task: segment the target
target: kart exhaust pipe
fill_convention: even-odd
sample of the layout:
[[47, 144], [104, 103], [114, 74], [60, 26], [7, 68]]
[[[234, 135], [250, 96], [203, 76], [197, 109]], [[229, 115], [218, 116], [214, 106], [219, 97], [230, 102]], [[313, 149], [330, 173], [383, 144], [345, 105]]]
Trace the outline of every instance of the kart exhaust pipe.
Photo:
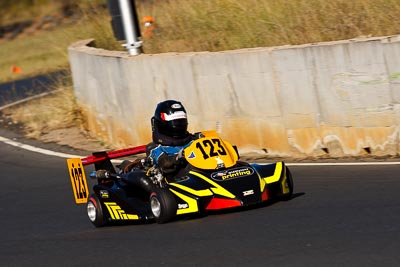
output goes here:
[[94, 171], [90, 172], [89, 178], [90, 177], [92, 179], [107, 179], [111, 178], [111, 173], [109, 171], [105, 170], [96, 170], [98, 171]]

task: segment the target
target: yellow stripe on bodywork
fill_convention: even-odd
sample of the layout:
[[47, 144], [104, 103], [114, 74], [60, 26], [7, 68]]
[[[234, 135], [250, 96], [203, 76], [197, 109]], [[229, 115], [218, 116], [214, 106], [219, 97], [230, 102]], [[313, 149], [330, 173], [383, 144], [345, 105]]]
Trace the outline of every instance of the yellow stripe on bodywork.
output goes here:
[[283, 194], [286, 194], [290, 192], [290, 189], [288, 185], [287, 180], [288, 179], [286, 173], [286, 169], [285, 172], [284, 179], [282, 179], [281, 185]]
[[211, 196], [213, 194], [209, 189], [199, 190], [195, 190], [186, 186], [180, 184], [174, 183], [170, 183], [170, 185], [172, 185], [183, 190], [188, 192], [194, 195], [201, 197], [207, 196]]
[[266, 184], [265, 180], [261, 178], [261, 177], [258, 173], [258, 175], [260, 182], [260, 192], [264, 192], [264, 191]]
[[277, 162], [276, 165], [274, 174], [271, 176], [262, 178], [264, 179], [264, 180], [267, 184], [271, 183], [278, 182], [281, 176], [282, 170], [282, 166], [283, 166], [282, 162]]
[[180, 193], [172, 189], [169, 190], [173, 192], [173, 193], [183, 200], [188, 204], [188, 208], [180, 209], [177, 210], [177, 215], [183, 214], [196, 212], [199, 210], [197, 202], [197, 200]]
[[216, 194], [230, 198], [235, 198], [235, 195], [234, 195], [210, 179], [206, 177], [205, 176], [193, 171], [188, 172], [204, 180], [213, 186], [210, 190]]
[[124, 210], [120, 209], [122, 208], [114, 202], [107, 202], [103, 203], [105, 204], [108, 210], [112, 220], [135, 220], [139, 219], [138, 215], [131, 214], [127, 214]]

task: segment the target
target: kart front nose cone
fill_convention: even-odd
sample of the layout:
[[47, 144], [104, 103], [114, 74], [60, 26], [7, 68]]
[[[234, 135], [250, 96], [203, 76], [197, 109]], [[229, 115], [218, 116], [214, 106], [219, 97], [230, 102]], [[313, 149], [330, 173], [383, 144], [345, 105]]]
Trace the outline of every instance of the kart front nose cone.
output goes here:
[[92, 202], [90, 200], [87, 205], [87, 213], [90, 220], [90, 221], [94, 222], [96, 218], [96, 208]]
[[159, 217], [161, 213], [161, 205], [159, 201], [156, 197], [152, 197], [151, 200], [151, 204], [150, 202], [152, 212], [155, 217]]

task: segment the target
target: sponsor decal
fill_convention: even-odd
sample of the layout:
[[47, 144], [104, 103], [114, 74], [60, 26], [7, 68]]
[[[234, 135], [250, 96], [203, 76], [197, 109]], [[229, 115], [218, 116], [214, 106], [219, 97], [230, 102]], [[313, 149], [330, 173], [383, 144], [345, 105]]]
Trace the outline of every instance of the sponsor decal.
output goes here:
[[225, 164], [224, 164], [223, 160], [222, 160], [218, 157], [215, 158], [215, 159], [217, 162], [217, 169], [221, 168], [225, 168]]
[[242, 168], [238, 168], [221, 171], [212, 173], [211, 176], [211, 178], [217, 181], [223, 181], [229, 179], [237, 178], [252, 175], [254, 172], [254, 170], [248, 167], [240, 167]]
[[254, 190], [249, 190], [241, 192], [243, 193], [243, 196], [247, 196], [252, 195], [254, 194]]
[[194, 152], [193, 151], [189, 154], [188, 158], [191, 159], [196, 158], [196, 156]]
[[187, 117], [186, 113], [183, 111], [177, 111], [171, 114], [163, 113], [161, 113], [161, 116], [162, 120], [166, 121], [170, 121], [178, 119], [186, 119]]
[[109, 194], [107, 190], [100, 190], [100, 194], [101, 198], [109, 198]]
[[176, 103], [172, 105], [171, 108], [176, 109], [182, 108], [182, 106], [180, 104]]
[[139, 219], [138, 215], [132, 214], [127, 214], [117, 203], [113, 202], [104, 202], [107, 208], [109, 213], [112, 220], [135, 220]]
[[178, 204], [178, 209], [185, 209], [189, 207], [190, 206], [186, 203], [184, 204]]

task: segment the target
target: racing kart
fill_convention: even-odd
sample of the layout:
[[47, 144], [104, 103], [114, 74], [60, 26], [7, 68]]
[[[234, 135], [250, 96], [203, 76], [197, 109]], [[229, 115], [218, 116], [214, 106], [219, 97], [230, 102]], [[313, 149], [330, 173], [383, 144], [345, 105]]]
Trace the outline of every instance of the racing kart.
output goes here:
[[[270, 200], [289, 200], [293, 193], [293, 183], [292, 176], [287, 166], [282, 161], [270, 164], [257, 164], [240, 161], [237, 148], [219, 137], [215, 131], [203, 132], [203, 137], [193, 141], [183, 152], [186, 165], [179, 173], [170, 177], [146, 161], [147, 157], [138, 158], [134, 160], [124, 160], [121, 164], [114, 166], [111, 160], [146, 153], [146, 145], [106, 152], [96, 152], [86, 158], [73, 158], [67, 160], [71, 182], [75, 198], [76, 204], [87, 204], [87, 213], [90, 220], [97, 228], [110, 223], [154, 220], [159, 223], [165, 223], [180, 215], [203, 214], [209, 211], [221, 210], [253, 205]], [[83, 166], [94, 164], [95, 170], [90, 173], [89, 177], [97, 181], [93, 187], [93, 192], [89, 194], [88, 185]], [[129, 181], [138, 178], [147, 180], [147, 188]]]

